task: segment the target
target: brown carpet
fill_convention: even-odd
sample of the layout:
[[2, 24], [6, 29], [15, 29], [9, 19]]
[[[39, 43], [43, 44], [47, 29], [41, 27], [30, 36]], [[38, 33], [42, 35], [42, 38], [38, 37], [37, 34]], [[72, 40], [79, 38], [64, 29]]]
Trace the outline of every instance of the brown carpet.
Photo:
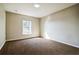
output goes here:
[[0, 54], [3, 55], [79, 55], [79, 48], [77, 48], [67, 45], [57, 42], [56, 42], [52, 40], [48, 40], [41, 38], [34, 38], [32, 39], [18, 40], [16, 41], [6, 42], [3, 48], [1, 49]]

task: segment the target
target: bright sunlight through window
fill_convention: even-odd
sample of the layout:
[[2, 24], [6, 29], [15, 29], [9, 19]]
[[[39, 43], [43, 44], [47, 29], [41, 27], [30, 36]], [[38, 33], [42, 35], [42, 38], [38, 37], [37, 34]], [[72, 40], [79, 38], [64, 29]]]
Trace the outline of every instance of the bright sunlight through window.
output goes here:
[[23, 20], [23, 30], [22, 34], [26, 35], [27, 34], [32, 34], [32, 21], [28, 20]]

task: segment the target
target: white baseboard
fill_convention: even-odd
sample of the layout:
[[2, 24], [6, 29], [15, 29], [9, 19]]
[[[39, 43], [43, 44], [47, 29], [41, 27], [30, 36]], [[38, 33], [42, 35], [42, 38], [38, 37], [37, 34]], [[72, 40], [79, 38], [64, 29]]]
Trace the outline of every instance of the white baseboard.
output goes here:
[[77, 45], [72, 44], [64, 42], [59, 41], [55, 40], [58, 42], [69, 45], [74, 47], [79, 48], [79, 46]]
[[9, 39], [5, 41], [12, 41], [19, 40], [23, 40], [21, 39]]
[[[52, 38], [49, 39], [47, 40], [51, 40], [61, 43], [71, 46], [78, 48], [79, 48], [79, 46], [77, 45], [64, 42], [58, 40], [50, 39]], [[43, 38], [45, 38], [44, 36]], [[46, 39], [47, 39], [47, 38], [46, 37]]]
[[40, 36], [35, 36], [37, 37], [34, 37], [22, 38], [10, 39], [9, 39], [5, 41], [10, 41], [21, 40], [25, 39], [36, 38]]
[[60, 41], [56, 40], [54, 40], [54, 41], [58, 42], [69, 45], [69, 46], [73, 46], [74, 47], [79, 48], [79, 46], [77, 45], [72, 44]]
[[[54, 41], [65, 44], [78, 48], [79, 48], [79, 46], [77, 45], [72, 44], [60, 41], [56, 40], [54, 40]], [[23, 38], [21, 39], [22, 38], [18, 39], [10, 39], [6, 41], [9, 41], [19, 40], [23, 40]], [[54, 39], [50, 39], [48, 40], [52, 40]], [[43, 36], [42, 38], [44, 38]], [[26, 39], [27, 39], [27, 38], [26, 37]]]
[[6, 41], [7, 40], [4, 40], [1, 45], [0, 47], [0, 51], [4, 45]]

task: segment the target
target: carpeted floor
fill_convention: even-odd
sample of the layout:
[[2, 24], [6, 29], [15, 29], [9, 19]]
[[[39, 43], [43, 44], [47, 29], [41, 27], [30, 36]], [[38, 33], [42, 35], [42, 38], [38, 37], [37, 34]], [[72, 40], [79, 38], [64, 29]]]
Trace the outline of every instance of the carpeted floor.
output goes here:
[[1, 49], [0, 54], [3, 55], [79, 55], [79, 48], [77, 48], [67, 45], [57, 42], [53, 41], [54, 40], [49, 40], [41, 38], [33, 38], [31, 39], [27, 39], [14, 41], [6, 42], [3, 48]]

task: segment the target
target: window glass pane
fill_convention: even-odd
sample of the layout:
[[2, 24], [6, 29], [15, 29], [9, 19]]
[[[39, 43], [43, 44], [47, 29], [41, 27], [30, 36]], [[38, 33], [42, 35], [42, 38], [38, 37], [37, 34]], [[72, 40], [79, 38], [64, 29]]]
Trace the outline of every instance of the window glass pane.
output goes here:
[[31, 21], [23, 20], [23, 34], [32, 34], [32, 27], [31, 29], [32, 25], [31, 23], [33, 23]]

